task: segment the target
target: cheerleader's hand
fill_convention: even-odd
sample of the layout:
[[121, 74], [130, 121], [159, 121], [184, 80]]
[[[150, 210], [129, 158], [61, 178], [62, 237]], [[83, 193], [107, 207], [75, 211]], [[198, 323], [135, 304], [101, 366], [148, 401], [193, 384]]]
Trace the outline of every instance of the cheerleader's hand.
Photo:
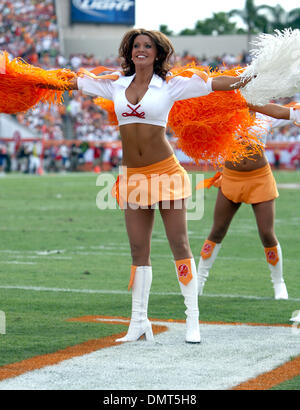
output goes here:
[[70, 90], [78, 90], [78, 86], [77, 81], [78, 77], [75, 75], [74, 77], [70, 79], [68, 89], [68, 90], [72, 91]]
[[77, 74], [72, 71], [68, 69], [62, 69], [57, 73], [57, 77], [60, 79], [68, 82], [67, 90], [74, 90], [78, 89], [77, 84]]
[[253, 77], [248, 78], [223, 75], [219, 75], [221, 76], [214, 77], [212, 80], [212, 90], [215, 91], [230, 91], [244, 87], [247, 83], [251, 81]]
[[63, 68], [58, 71], [57, 76], [60, 78], [65, 78], [70, 79], [74, 78], [75, 75], [76, 77], [76, 74], [72, 71], [68, 69]]
[[237, 77], [237, 81], [238, 80], [234, 85], [233, 83], [232, 88], [237, 89], [245, 87], [249, 82], [255, 78], [257, 77], [255, 76], [251, 77]]

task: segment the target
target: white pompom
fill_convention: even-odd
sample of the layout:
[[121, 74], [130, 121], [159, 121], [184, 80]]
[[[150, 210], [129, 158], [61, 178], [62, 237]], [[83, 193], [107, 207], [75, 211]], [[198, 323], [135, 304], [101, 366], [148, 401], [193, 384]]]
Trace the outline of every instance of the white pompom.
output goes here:
[[257, 48], [251, 50], [252, 62], [241, 75], [242, 78], [253, 78], [244, 88], [241, 88], [241, 92], [247, 102], [256, 105], [266, 105], [272, 98], [291, 97], [300, 91], [300, 30], [286, 29], [282, 31], [276, 30], [274, 35], [268, 34], [261, 34], [253, 43]]

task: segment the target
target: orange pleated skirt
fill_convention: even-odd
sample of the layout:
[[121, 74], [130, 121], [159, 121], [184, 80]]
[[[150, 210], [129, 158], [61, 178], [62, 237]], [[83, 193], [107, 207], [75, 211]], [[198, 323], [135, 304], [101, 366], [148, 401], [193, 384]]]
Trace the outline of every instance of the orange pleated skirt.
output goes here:
[[269, 164], [268, 164], [263, 167], [252, 171], [237, 171], [226, 168], [223, 169], [222, 177], [218, 184], [219, 185], [224, 196], [235, 203], [239, 203], [254, 204], [271, 200], [276, 199], [279, 195], [277, 188], [276, 182]]
[[121, 209], [126, 204], [133, 204], [142, 207], [148, 207], [163, 201], [173, 201], [187, 198], [191, 196], [191, 187], [190, 180], [186, 171], [180, 164], [174, 154], [164, 160], [158, 162], [144, 167], [132, 168], [122, 167], [122, 174], [118, 177], [117, 181], [112, 190], [112, 194], [117, 200]]

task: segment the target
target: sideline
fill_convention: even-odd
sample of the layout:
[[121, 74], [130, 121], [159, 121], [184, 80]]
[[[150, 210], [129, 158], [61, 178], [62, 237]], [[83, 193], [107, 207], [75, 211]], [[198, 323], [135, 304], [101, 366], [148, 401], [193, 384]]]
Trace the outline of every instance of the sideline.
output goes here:
[[[40, 380], [39, 373], [34, 374], [29, 372], [58, 364], [64, 361], [64, 368], [71, 366], [69, 370], [72, 374], [72, 364], [68, 360], [80, 356], [83, 361], [74, 364], [83, 376], [82, 370], [88, 363], [83, 356], [93, 352], [100, 354], [99, 350], [110, 347], [114, 349], [120, 345], [124, 345], [118, 354], [124, 359], [124, 348], [134, 349], [138, 356], [140, 348], [147, 356], [153, 354], [153, 348], [148, 349], [151, 344], [137, 343], [125, 343], [115, 342], [115, 338], [124, 336], [125, 332], [117, 334], [106, 337], [85, 342], [56, 352], [27, 359], [20, 362], [7, 365], [0, 367], [0, 380], [5, 381], [27, 373], [27, 381], [33, 376], [38, 386]], [[231, 387], [227, 385], [227, 390], [267, 390], [295, 377], [300, 375], [300, 355], [290, 361], [289, 350], [279, 359], [269, 362], [273, 355], [266, 355], [264, 350], [260, 351], [252, 369], [253, 363], [248, 361], [250, 357], [244, 357], [245, 362], [240, 364], [240, 369], [237, 375], [231, 374], [236, 372], [232, 360], [225, 362], [229, 365], [231, 370], [224, 369], [223, 376], [232, 381], [245, 380], [245, 374], [252, 375], [249, 380], [239, 383], [232, 383]], [[149, 319], [152, 321], [153, 331], [156, 335], [167, 333], [171, 333], [164, 337], [172, 340], [168, 345], [164, 344], [162, 339], [158, 341], [156, 347], [159, 352], [166, 354], [169, 347], [171, 354], [170, 359], [176, 352], [176, 356], [182, 354], [185, 359], [195, 361], [196, 356], [201, 361], [201, 351], [206, 348], [215, 349], [215, 346], [210, 346], [205, 342], [197, 348], [192, 348], [188, 345], [183, 349], [184, 344], [175, 339], [179, 329], [179, 323], [184, 335], [184, 320], [173, 320]], [[264, 332], [270, 336], [270, 330], [274, 327], [274, 332], [281, 336], [286, 338], [283, 333], [283, 328], [291, 328], [291, 325], [273, 325], [249, 323], [251, 324], [215, 322], [199, 322], [203, 325], [207, 325], [212, 329], [214, 344], [220, 342], [214, 338], [220, 331], [220, 326], [224, 326], [223, 335], [227, 337], [233, 331], [229, 329], [233, 326], [238, 331], [237, 335], [230, 335], [234, 338], [239, 335], [240, 342], [244, 345], [246, 341], [241, 336], [248, 334], [250, 338], [258, 331], [254, 328], [259, 327]], [[130, 319], [123, 317], [93, 316], [82, 317], [69, 319], [66, 321], [75, 322], [92, 322], [118, 324], [129, 324]], [[44, 377], [45, 372], [53, 378], [57, 371], [49, 369], [44, 369]], [[221, 366], [216, 356], [217, 363], [212, 366], [212, 374], [215, 375], [216, 366]], [[117, 359], [117, 351], [113, 349], [112, 353], [106, 352], [107, 358], [110, 354]], [[14, 390], [14, 382], [17, 389], [18, 383], [18, 378], [15, 383], [12, 379], [9, 387]], [[99, 369], [99, 357], [93, 362], [95, 367]], [[187, 365], [182, 362], [182, 367], [176, 368], [179, 372]], [[205, 375], [209, 376], [209, 365], [205, 370]], [[247, 356], [247, 352], [243, 348], [240, 353]], [[196, 354], [195, 359], [188, 357], [192, 354]], [[126, 368], [122, 368], [121, 362], [119, 366], [122, 371], [126, 371]], [[300, 344], [294, 352], [300, 352]], [[290, 346], [295, 345], [294, 341], [290, 340]], [[235, 352], [239, 352], [239, 348], [237, 344]], [[278, 365], [278, 360], [283, 364]], [[181, 346], [181, 352], [177, 350]], [[213, 384], [209, 388], [214, 389]], [[248, 333], [251, 328], [254, 330]], [[265, 357], [262, 359], [262, 352]], [[275, 332], [275, 327], [279, 330]], [[274, 335], [276, 341], [277, 335]], [[251, 348], [255, 348], [255, 344]], [[279, 351], [283, 350], [279, 347]], [[86, 370], [90, 370], [88, 366]], [[47, 385], [49, 389], [52, 387]], [[201, 377], [200, 372], [198, 377]], [[147, 380], [148, 383], [152, 381]]]

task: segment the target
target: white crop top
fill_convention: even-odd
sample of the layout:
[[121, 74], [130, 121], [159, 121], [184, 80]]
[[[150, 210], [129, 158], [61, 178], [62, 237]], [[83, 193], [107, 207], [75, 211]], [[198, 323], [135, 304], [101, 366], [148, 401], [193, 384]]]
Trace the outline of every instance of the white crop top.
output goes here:
[[168, 120], [168, 115], [175, 101], [204, 96], [212, 92], [212, 78], [208, 78], [207, 83], [199, 76], [195, 74], [190, 78], [186, 77], [178, 76], [172, 78], [167, 82], [154, 73], [147, 91], [139, 103], [135, 105], [130, 103], [126, 97], [125, 92], [136, 75], [124, 76], [117, 72], [119, 79], [114, 81], [109, 79], [96, 79], [86, 76], [78, 78], [78, 89], [87, 95], [98, 96], [114, 101], [115, 111], [119, 125], [124, 125], [132, 123], [139, 123], [156, 125], [165, 127]]

